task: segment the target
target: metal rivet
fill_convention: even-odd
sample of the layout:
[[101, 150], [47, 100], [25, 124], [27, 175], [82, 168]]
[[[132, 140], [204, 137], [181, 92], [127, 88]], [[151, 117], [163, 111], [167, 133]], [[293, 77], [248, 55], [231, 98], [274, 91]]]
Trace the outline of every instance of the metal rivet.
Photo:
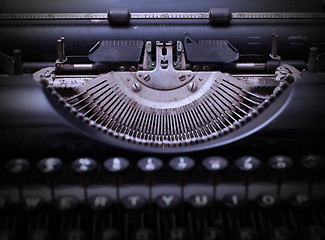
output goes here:
[[186, 76], [191, 77], [192, 74], [190, 72], [186, 74], [188, 75]]
[[137, 76], [142, 77], [142, 74], [140, 73], [137, 74], [139, 75]]
[[141, 89], [141, 85], [138, 83], [133, 83], [132, 88], [133, 91], [135, 92], [139, 92]]
[[197, 86], [196, 83], [191, 82], [191, 83], [188, 84], [188, 87], [189, 91], [194, 92], [197, 90]]
[[201, 81], [204, 79], [201, 77], [198, 79]]

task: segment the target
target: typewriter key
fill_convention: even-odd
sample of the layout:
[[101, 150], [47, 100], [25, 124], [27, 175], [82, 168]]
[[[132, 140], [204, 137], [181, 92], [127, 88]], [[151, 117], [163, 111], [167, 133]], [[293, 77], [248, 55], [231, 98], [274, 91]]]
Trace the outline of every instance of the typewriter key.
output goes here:
[[51, 236], [50, 232], [46, 230], [42, 229], [36, 229], [38, 230], [34, 230], [31, 234], [31, 238], [29, 239], [34, 240], [48, 240], [52, 239]]
[[307, 156], [303, 156], [300, 160], [301, 165], [306, 168], [309, 169], [319, 169], [323, 167], [324, 167], [325, 158], [323, 156], [313, 155], [305, 155]]
[[25, 196], [22, 201], [23, 207], [27, 210], [32, 210], [39, 209], [44, 203], [42, 198], [38, 196]]
[[72, 229], [68, 231], [65, 236], [64, 240], [86, 240], [87, 238], [86, 234], [83, 230], [79, 229]]
[[279, 203], [279, 201], [277, 197], [271, 194], [264, 194], [259, 196], [258, 195], [257, 201], [260, 206], [267, 208], [269, 208], [277, 206]]
[[59, 171], [62, 168], [63, 164], [61, 159], [57, 158], [52, 158], [53, 157], [49, 158], [45, 158], [39, 161], [38, 165], [37, 165], [39, 170], [44, 173], [51, 173]]
[[170, 159], [169, 165], [173, 170], [177, 171], [182, 172], [190, 170], [194, 167], [195, 163], [193, 159], [189, 157], [183, 156], [185, 157], [181, 156], [180, 157], [176, 157], [171, 160]]
[[176, 195], [172, 194], [161, 194], [156, 198], [156, 202], [157, 206], [163, 209], [172, 209], [178, 207], [180, 205], [181, 201], [180, 197]]
[[278, 155], [271, 157], [268, 161], [269, 166], [276, 170], [285, 170], [289, 169], [293, 166], [293, 162], [291, 158], [287, 156], [279, 155]]
[[304, 207], [311, 206], [313, 201], [312, 200], [309, 195], [303, 194], [295, 194], [290, 197], [290, 199], [292, 204], [297, 207]]
[[28, 171], [30, 167], [30, 162], [28, 160], [21, 158], [15, 158], [17, 159], [12, 159], [10, 160], [6, 163], [5, 168], [8, 172], [15, 173], [22, 173]]
[[154, 240], [155, 238], [155, 234], [153, 230], [148, 228], [140, 228], [142, 229], [138, 229], [134, 232], [133, 237], [132, 239], [137, 240]]
[[270, 239], [273, 240], [291, 240], [293, 239], [293, 235], [292, 231], [288, 228], [283, 226], [279, 227], [277, 227], [273, 228], [270, 234]]
[[227, 194], [223, 199], [224, 204], [228, 207], [233, 208], [239, 208], [245, 205], [247, 201], [246, 200], [245, 196], [241, 194], [237, 194], [235, 193], [233, 194]]
[[228, 162], [225, 158], [217, 156], [210, 156], [212, 157], [205, 158], [202, 163], [203, 166], [209, 171], [215, 172], [223, 170], [228, 167]]
[[248, 172], [249, 171], [253, 171], [257, 170], [260, 166], [260, 164], [261, 164], [259, 159], [255, 157], [251, 156], [245, 156], [238, 158], [235, 162], [236, 167], [239, 169], [239, 170]]
[[196, 208], [206, 208], [212, 205], [213, 201], [213, 199], [211, 195], [203, 194], [194, 194], [196, 195], [192, 195], [189, 199], [189, 203], [192, 204], [190, 205]]
[[89, 198], [88, 202], [90, 207], [95, 210], [103, 210], [109, 208], [111, 206], [112, 202], [111, 198], [110, 198], [107, 196], [93, 196]]
[[4, 209], [10, 205], [10, 203], [9, 199], [6, 198], [8, 197], [0, 196], [0, 210]]
[[184, 240], [189, 239], [189, 231], [186, 229], [184, 228], [177, 227], [173, 228], [168, 232], [167, 237], [168, 240]]
[[115, 158], [110, 158], [105, 161], [103, 165], [106, 170], [110, 172], [121, 172], [127, 169], [129, 166], [130, 165], [128, 160], [124, 158], [120, 157], [113, 157]]
[[104, 229], [101, 235], [101, 237], [99, 237], [99, 240], [120, 240], [122, 239], [121, 234], [118, 230], [114, 229]]
[[137, 164], [138, 167], [144, 172], [154, 172], [159, 170], [163, 166], [163, 162], [159, 158], [153, 157], [146, 157], [141, 159], [140, 159]]
[[57, 199], [55, 201], [56, 206], [59, 210], [66, 211], [71, 210], [76, 208], [78, 204], [78, 199], [72, 196], [59, 196], [61, 197], [57, 197]]
[[97, 167], [97, 163], [94, 159], [90, 158], [80, 158], [73, 161], [71, 166], [74, 171], [80, 173], [88, 173], [94, 171]]
[[123, 198], [122, 201], [123, 206], [127, 209], [138, 209], [142, 208], [145, 204], [146, 203], [146, 199], [143, 196], [139, 195], [130, 195]]

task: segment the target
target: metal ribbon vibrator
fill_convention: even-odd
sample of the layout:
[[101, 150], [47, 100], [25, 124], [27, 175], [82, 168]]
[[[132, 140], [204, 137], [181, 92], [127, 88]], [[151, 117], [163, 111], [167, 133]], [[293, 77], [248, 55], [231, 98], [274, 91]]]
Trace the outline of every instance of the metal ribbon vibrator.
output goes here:
[[112, 9], [105, 13], [0, 13], [0, 85], [1, 145], [2, 159], [0, 165], [0, 239], [91, 239], [100, 240], [116, 239], [148, 240], [215, 239], [254, 240], [325, 239], [324, 183], [325, 59], [324, 12], [234, 12], [224, 8], [213, 8], [206, 12], [131, 12], [126, 9]]

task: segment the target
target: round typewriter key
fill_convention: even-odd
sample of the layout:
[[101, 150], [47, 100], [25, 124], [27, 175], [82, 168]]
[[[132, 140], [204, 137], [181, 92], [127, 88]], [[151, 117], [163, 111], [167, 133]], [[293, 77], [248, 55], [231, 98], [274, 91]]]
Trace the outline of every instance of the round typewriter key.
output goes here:
[[189, 239], [189, 237], [190, 235], [188, 230], [184, 228], [179, 227], [175, 227], [175, 228], [170, 229], [167, 234], [167, 240], [185, 240]]
[[52, 158], [53, 157], [49, 158], [45, 158], [40, 160], [38, 164], [38, 168], [41, 172], [46, 173], [51, 173], [59, 171], [62, 168], [63, 164], [61, 159], [57, 158]]
[[27, 171], [30, 167], [30, 162], [28, 160], [21, 158], [15, 158], [17, 159], [12, 159], [7, 162], [5, 166], [5, 169], [10, 172], [13, 173], [22, 173]]
[[256, 229], [251, 227], [242, 227], [240, 228], [239, 228], [237, 233], [238, 235], [237, 239], [236, 237], [235, 239], [242, 240], [259, 240], [260, 238], [258, 233]]
[[130, 195], [123, 198], [122, 201], [123, 206], [127, 209], [138, 209], [142, 208], [145, 204], [146, 203], [146, 199], [143, 196], [139, 195]]
[[271, 231], [270, 236], [271, 234], [271, 240], [291, 240], [293, 239], [293, 235], [292, 231], [288, 228], [284, 226], [280, 226], [278, 227], [274, 227]]
[[110, 228], [108, 229], [104, 229], [101, 234], [101, 237], [97, 238], [100, 240], [122, 240], [122, 238], [121, 234], [118, 230]]
[[176, 157], [170, 160], [169, 165], [170, 167], [176, 171], [187, 171], [193, 168], [195, 164], [194, 160], [192, 158], [184, 156], [179, 156], [181, 157]]
[[205, 158], [202, 163], [203, 167], [209, 171], [217, 172], [218, 171], [224, 170], [228, 166], [228, 162], [225, 158], [217, 156], [210, 156], [212, 157]]
[[259, 159], [255, 157], [251, 156], [245, 156], [238, 158], [235, 162], [236, 167], [240, 170], [243, 171], [253, 171], [257, 170], [260, 166], [260, 164], [261, 164]]
[[50, 232], [44, 229], [39, 229], [32, 231], [30, 240], [48, 240], [52, 239], [50, 233]]
[[271, 208], [277, 206], [279, 203], [279, 201], [277, 197], [271, 194], [263, 194], [265, 195], [261, 195], [257, 197], [257, 201], [260, 206], [267, 208]]
[[312, 155], [305, 155], [307, 156], [303, 156], [300, 160], [301, 165], [306, 168], [309, 169], [319, 169], [323, 167], [324, 167], [325, 162], [325, 158], [324, 156]]
[[16, 239], [16, 237], [14, 233], [8, 230], [0, 230], [0, 240], [5, 239], [3, 240], [7, 240]]
[[44, 205], [44, 203], [43, 199], [39, 196], [24, 196], [22, 200], [22, 204], [25, 209], [28, 210], [33, 210], [38, 209]]
[[141, 228], [136, 230], [135, 230], [133, 234], [133, 238], [131, 239], [138, 240], [151, 240], [155, 239], [155, 234], [153, 230], [148, 228]]
[[297, 207], [306, 207], [311, 205], [312, 204], [312, 200], [309, 195], [303, 194], [295, 194], [290, 197], [290, 199], [292, 204]]
[[154, 172], [159, 170], [163, 166], [163, 162], [159, 158], [153, 157], [147, 157], [140, 159], [137, 164], [137, 165], [142, 171], [147, 172]]
[[0, 197], [0, 210], [4, 209], [10, 205], [10, 203], [9, 199], [5, 198], [7, 197], [1, 196]]
[[211, 195], [203, 194], [194, 194], [189, 198], [189, 202], [193, 207], [198, 208], [204, 208], [208, 207], [212, 205], [213, 199]]
[[111, 198], [107, 196], [93, 196], [89, 198], [88, 202], [90, 207], [95, 210], [103, 210], [109, 208], [111, 206], [112, 202]]
[[233, 193], [235, 194], [228, 194], [224, 196], [223, 201], [226, 206], [232, 208], [238, 208], [244, 206], [246, 203], [246, 199], [243, 194], [239, 194]]
[[56, 207], [60, 210], [65, 211], [71, 210], [77, 207], [78, 203], [78, 199], [76, 197], [72, 196], [61, 196], [57, 198], [56, 197], [55, 203]]
[[276, 156], [271, 157], [268, 161], [269, 166], [274, 169], [277, 170], [284, 170], [289, 169], [293, 166], [293, 162], [291, 158], [287, 156], [280, 155], [276, 155]]
[[103, 165], [104, 165], [104, 168], [110, 172], [119, 172], [123, 171], [129, 167], [129, 161], [127, 159], [120, 157], [113, 157], [115, 158], [110, 158], [105, 161]]
[[161, 194], [156, 198], [156, 202], [157, 206], [163, 209], [172, 209], [178, 207], [180, 205], [181, 201], [180, 197], [176, 195], [172, 194]]
[[86, 240], [87, 238], [87, 236], [85, 232], [81, 229], [70, 229], [68, 232], [67, 230], [64, 240]]
[[80, 158], [75, 160], [74, 160], [71, 165], [73, 170], [79, 173], [85, 173], [94, 171], [97, 167], [97, 163], [94, 159], [90, 158]]
[[304, 239], [314, 240], [321, 240], [325, 239], [325, 231], [324, 227], [318, 226], [309, 226], [305, 228], [304, 233]]
[[201, 231], [200, 232], [201, 239], [208, 240], [214, 240], [221, 239], [219, 240], [225, 239], [225, 235], [224, 231], [220, 229], [217, 227], [208, 227]]

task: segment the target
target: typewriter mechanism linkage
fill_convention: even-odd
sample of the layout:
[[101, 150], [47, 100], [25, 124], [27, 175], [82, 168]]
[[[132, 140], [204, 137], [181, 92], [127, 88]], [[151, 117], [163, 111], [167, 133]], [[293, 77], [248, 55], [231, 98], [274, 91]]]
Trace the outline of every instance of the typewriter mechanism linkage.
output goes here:
[[[239, 51], [226, 40], [204, 40], [196, 41], [186, 34], [183, 41], [161, 43], [158, 40], [155, 44], [155, 52], [152, 41], [126, 40], [107, 40], [98, 42], [89, 52], [88, 58], [65, 57], [65, 38], [58, 39], [58, 47], [59, 57], [54, 67], [44, 68], [33, 75], [35, 80], [44, 83], [49, 91], [62, 103], [64, 107], [76, 116], [75, 122], [80, 119], [90, 127], [99, 130], [102, 141], [108, 141], [112, 138], [139, 145], [163, 149], [184, 146], [198, 145], [212, 141], [222, 142], [223, 137], [247, 124], [253, 119], [263, 113], [266, 108], [293, 82], [301, 77], [301, 72], [281, 59], [277, 54], [277, 35], [273, 35], [271, 59], [273, 66], [272, 73], [260, 73], [266, 70], [267, 63], [250, 63], [236, 62], [239, 57]], [[238, 135], [242, 135], [252, 130], [253, 126]], [[87, 63], [72, 63], [79, 59]], [[301, 69], [301, 63], [297, 61], [290, 61], [297, 64]], [[270, 116], [275, 114], [278, 109], [274, 109]], [[221, 72], [227, 70], [233, 73]]]

